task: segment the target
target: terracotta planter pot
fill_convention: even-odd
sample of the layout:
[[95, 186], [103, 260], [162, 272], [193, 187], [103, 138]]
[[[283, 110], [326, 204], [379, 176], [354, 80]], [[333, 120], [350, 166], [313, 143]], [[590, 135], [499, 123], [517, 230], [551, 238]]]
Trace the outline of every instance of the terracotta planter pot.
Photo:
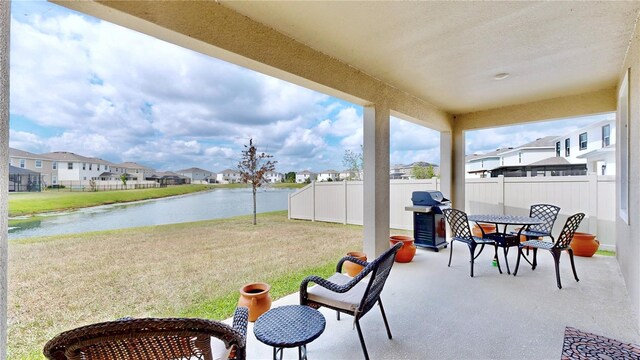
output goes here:
[[397, 243], [402, 241], [403, 245], [397, 253], [395, 261], [401, 263], [406, 263], [411, 262], [415, 255], [416, 251], [416, 247], [414, 243], [414, 239], [412, 237], [399, 235], [395, 235], [390, 237], [390, 246], [393, 246]]
[[590, 234], [588, 233], [576, 232], [570, 244], [573, 251], [576, 256], [588, 257], [592, 257], [599, 248], [599, 241], [595, 239], [596, 235]]
[[[497, 230], [496, 229], [495, 225], [485, 224], [480, 224], [480, 225], [484, 231], [485, 234], [494, 232]], [[482, 232], [478, 224], [474, 225], [474, 226], [472, 230], [472, 234], [477, 237], [482, 238], [483, 236]]]
[[253, 323], [258, 317], [270, 309], [272, 301], [269, 293], [270, 289], [270, 284], [258, 282], [256, 283], [250, 283], [240, 288], [240, 297], [238, 302], [238, 306], [244, 306], [249, 308], [249, 315], [248, 320]]
[[[349, 276], [354, 277], [364, 268], [363, 266], [346, 260], [343, 264], [342, 268], [346, 271]], [[368, 259], [365, 253], [356, 251], [346, 253], [347, 257], [348, 256], [354, 257], [360, 260], [365, 261]]]

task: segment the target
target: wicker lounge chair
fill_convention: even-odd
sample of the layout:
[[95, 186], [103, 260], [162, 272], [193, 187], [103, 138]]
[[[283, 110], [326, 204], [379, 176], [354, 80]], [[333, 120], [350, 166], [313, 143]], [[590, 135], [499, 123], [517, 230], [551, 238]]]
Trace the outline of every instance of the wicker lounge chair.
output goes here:
[[568, 218], [556, 242], [554, 243], [537, 240], [530, 240], [520, 243], [518, 251], [518, 257], [515, 270], [513, 274], [515, 277], [519, 268], [520, 259], [523, 255], [522, 250], [526, 247], [532, 248], [533, 252], [532, 271], [537, 267], [537, 250], [541, 249], [549, 251], [552, 255], [554, 259], [557, 284], [558, 289], [562, 289], [559, 270], [559, 262], [562, 251], [566, 251], [569, 253], [572, 270], [576, 281], [579, 281], [574, 264], [573, 251], [570, 245], [573, 238], [574, 234], [585, 215], [582, 213], [577, 213]]
[[242, 360], [246, 358], [246, 335], [248, 312], [247, 307], [238, 307], [234, 313], [233, 327], [218, 321], [190, 318], [155, 318], [125, 319], [88, 325], [64, 332], [56, 336], [45, 345], [43, 353], [49, 359], [55, 360], [134, 359], [202, 359], [206, 360], [221, 359], [233, 359]]
[[[389, 339], [392, 337], [380, 297], [382, 291], [395, 260], [396, 253], [403, 244], [399, 242], [370, 263], [353, 257], [344, 257], [337, 263], [336, 273], [327, 279], [317, 276], [310, 276], [304, 279], [300, 287], [300, 304], [317, 308], [322, 306], [336, 310], [339, 321], [341, 312], [353, 316], [365, 358], [369, 358], [359, 321], [377, 302], [380, 308]], [[363, 270], [353, 278], [341, 273], [343, 263], [347, 260], [364, 266]], [[308, 288], [310, 282], [316, 283], [316, 286]]]

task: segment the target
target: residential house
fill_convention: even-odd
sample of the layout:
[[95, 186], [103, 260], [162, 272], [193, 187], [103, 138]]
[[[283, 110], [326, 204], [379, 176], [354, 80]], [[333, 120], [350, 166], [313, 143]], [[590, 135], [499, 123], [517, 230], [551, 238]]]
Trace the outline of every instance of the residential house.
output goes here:
[[42, 154], [48, 158], [51, 158], [57, 168], [58, 176], [58, 182], [63, 185], [88, 185], [89, 181], [93, 179], [97, 179], [104, 171], [109, 171], [109, 167], [104, 160], [82, 156], [71, 152], [53, 152]]
[[155, 181], [162, 185], [178, 185], [191, 184], [191, 178], [169, 171], [165, 172], [157, 172], [147, 177], [146, 180]]
[[265, 173], [264, 178], [266, 182], [271, 183], [279, 183], [283, 181], [284, 175], [281, 173], [274, 171], [269, 171]]
[[571, 163], [581, 163], [587, 165], [586, 172], [601, 175], [615, 175], [616, 171], [615, 150], [616, 139], [615, 118], [612, 118], [592, 124], [555, 139], [555, 156], [565, 158]]
[[339, 175], [341, 180], [358, 181], [363, 179], [363, 172], [361, 168], [359, 171], [355, 171], [351, 169], [346, 169], [341, 171]]
[[139, 181], [143, 181], [149, 176], [155, 173], [155, 169], [145, 166], [135, 162], [124, 162], [120, 164], [116, 164], [116, 168], [121, 169], [125, 173], [130, 174], [133, 180]]
[[500, 148], [490, 152], [482, 154], [475, 154], [467, 156], [465, 166], [466, 177], [485, 177], [489, 175], [495, 177], [498, 172], [492, 170], [504, 167], [508, 169], [518, 169], [518, 174], [520, 174], [520, 169], [524, 167], [554, 156], [555, 152], [554, 147], [556, 136], [547, 136], [517, 147]]
[[208, 182], [207, 179], [211, 177], [215, 178], [216, 174], [210, 171], [195, 167], [190, 168], [176, 171], [177, 174], [190, 178], [192, 183], [195, 182]]
[[302, 183], [309, 182], [313, 180], [316, 180], [317, 176], [317, 174], [307, 170], [306, 170], [301, 171], [296, 173], [296, 177], [295, 179], [296, 183]]
[[241, 181], [240, 170], [226, 169], [217, 174], [217, 178], [216, 179], [218, 183], [226, 184], [231, 183], [240, 183]]
[[9, 164], [18, 168], [25, 169], [40, 173], [41, 179], [41, 185], [44, 187], [51, 185], [56, 185], [58, 180], [57, 163], [56, 161], [44, 155], [36, 154], [13, 148], [9, 148], [9, 157], [10, 161]]
[[433, 164], [426, 162], [419, 161], [408, 165], [398, 164], [391, 166], [390, 171], [390, 179], [415, 179], [415, 176], [413, 174], [413, 169], [418, 166], [422, 167], [426, 167], [430, 166], [433, 168], [435, 177], [439, 175], [439, 165]]
[[325, 170], [318, 173], [317, 176], [317, 180], [320, 181], [339, 181], [340, 179], [340, 174], [338, 171], [332, 170], [328, 169], [330, 170]]

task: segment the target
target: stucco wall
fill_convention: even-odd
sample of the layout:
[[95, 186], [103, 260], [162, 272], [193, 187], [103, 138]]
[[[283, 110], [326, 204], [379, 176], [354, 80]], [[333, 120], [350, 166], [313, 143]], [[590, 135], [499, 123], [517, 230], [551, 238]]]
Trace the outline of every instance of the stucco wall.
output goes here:
[[[640, 163], [637, 158], [640, 153], [640, 96], [640, 79], [638, 75], [640, 71], [640, 30], [636, 26], [636, 31], [631, 43], [625, 62], [620, 74], [618, 92], [627, 69], [630, 69], [629, 84], [629, 160], [629, 224], [619, 217], [619, 201], [616, 195], [616, 210], [617, 256], [621, 271], [624, 277], [636, 314], [640, 314], [640, 215], [639, 211], [640, 203]], [[616, 136], [619, 142], [621, 138], [620, 113], [616, 124]], [[619, 190], [622, 180], [618, 174], [616, 184], [616, 189]], [[620, 175], [620, 163], [618, 163], [618, 173]], [[638, 317], [638, 323], [640, 328], [640, 317]]]

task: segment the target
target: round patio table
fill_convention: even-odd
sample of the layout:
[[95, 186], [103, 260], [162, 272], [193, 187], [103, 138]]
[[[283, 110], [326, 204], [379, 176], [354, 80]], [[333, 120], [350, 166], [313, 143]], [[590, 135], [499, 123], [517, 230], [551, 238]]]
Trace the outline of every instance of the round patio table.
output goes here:
[[[503, 251], [508, 274], [510, 274], [510, 270], [507, 257], [509, 249], [509, 247], [518, 246], [520, 242], [520, 235], [522, 231], [533, 225], [541, 224], [545, 221], [537, 218], [526, 216], [502, 215], [468, 215], [468, 220], [477, 223], [485, 223], [494, 224], [496, 229], [496, 233], [485, 234], [481, 226], [480, 228], [484, 237], [495, 241], [498, 246], [503, 248]], [[521, 226], [516, 235], [510, 234], [507, 233], [507, 225], [514, 225]], [[496, 260], [500, 274], [502, 271], [497, 256]], [[503, 232], [499, 231], [499, 225], [503, 225]], [[530, 261], [525, 257], [526, 262]]]
[[298, 356], [300, 360], [307, 360], [306, 345], [320, 336], [325, 329], [326, 321], [324, 317], [319, 311], [308, 306], [300, 305], [288, 305], [271, 309], [259, 317], [254, 324], [254, 333], [257, 339], [262, 342], [273, 347], [273, 360], [282, 359], [284, 348], [298, 347]]

